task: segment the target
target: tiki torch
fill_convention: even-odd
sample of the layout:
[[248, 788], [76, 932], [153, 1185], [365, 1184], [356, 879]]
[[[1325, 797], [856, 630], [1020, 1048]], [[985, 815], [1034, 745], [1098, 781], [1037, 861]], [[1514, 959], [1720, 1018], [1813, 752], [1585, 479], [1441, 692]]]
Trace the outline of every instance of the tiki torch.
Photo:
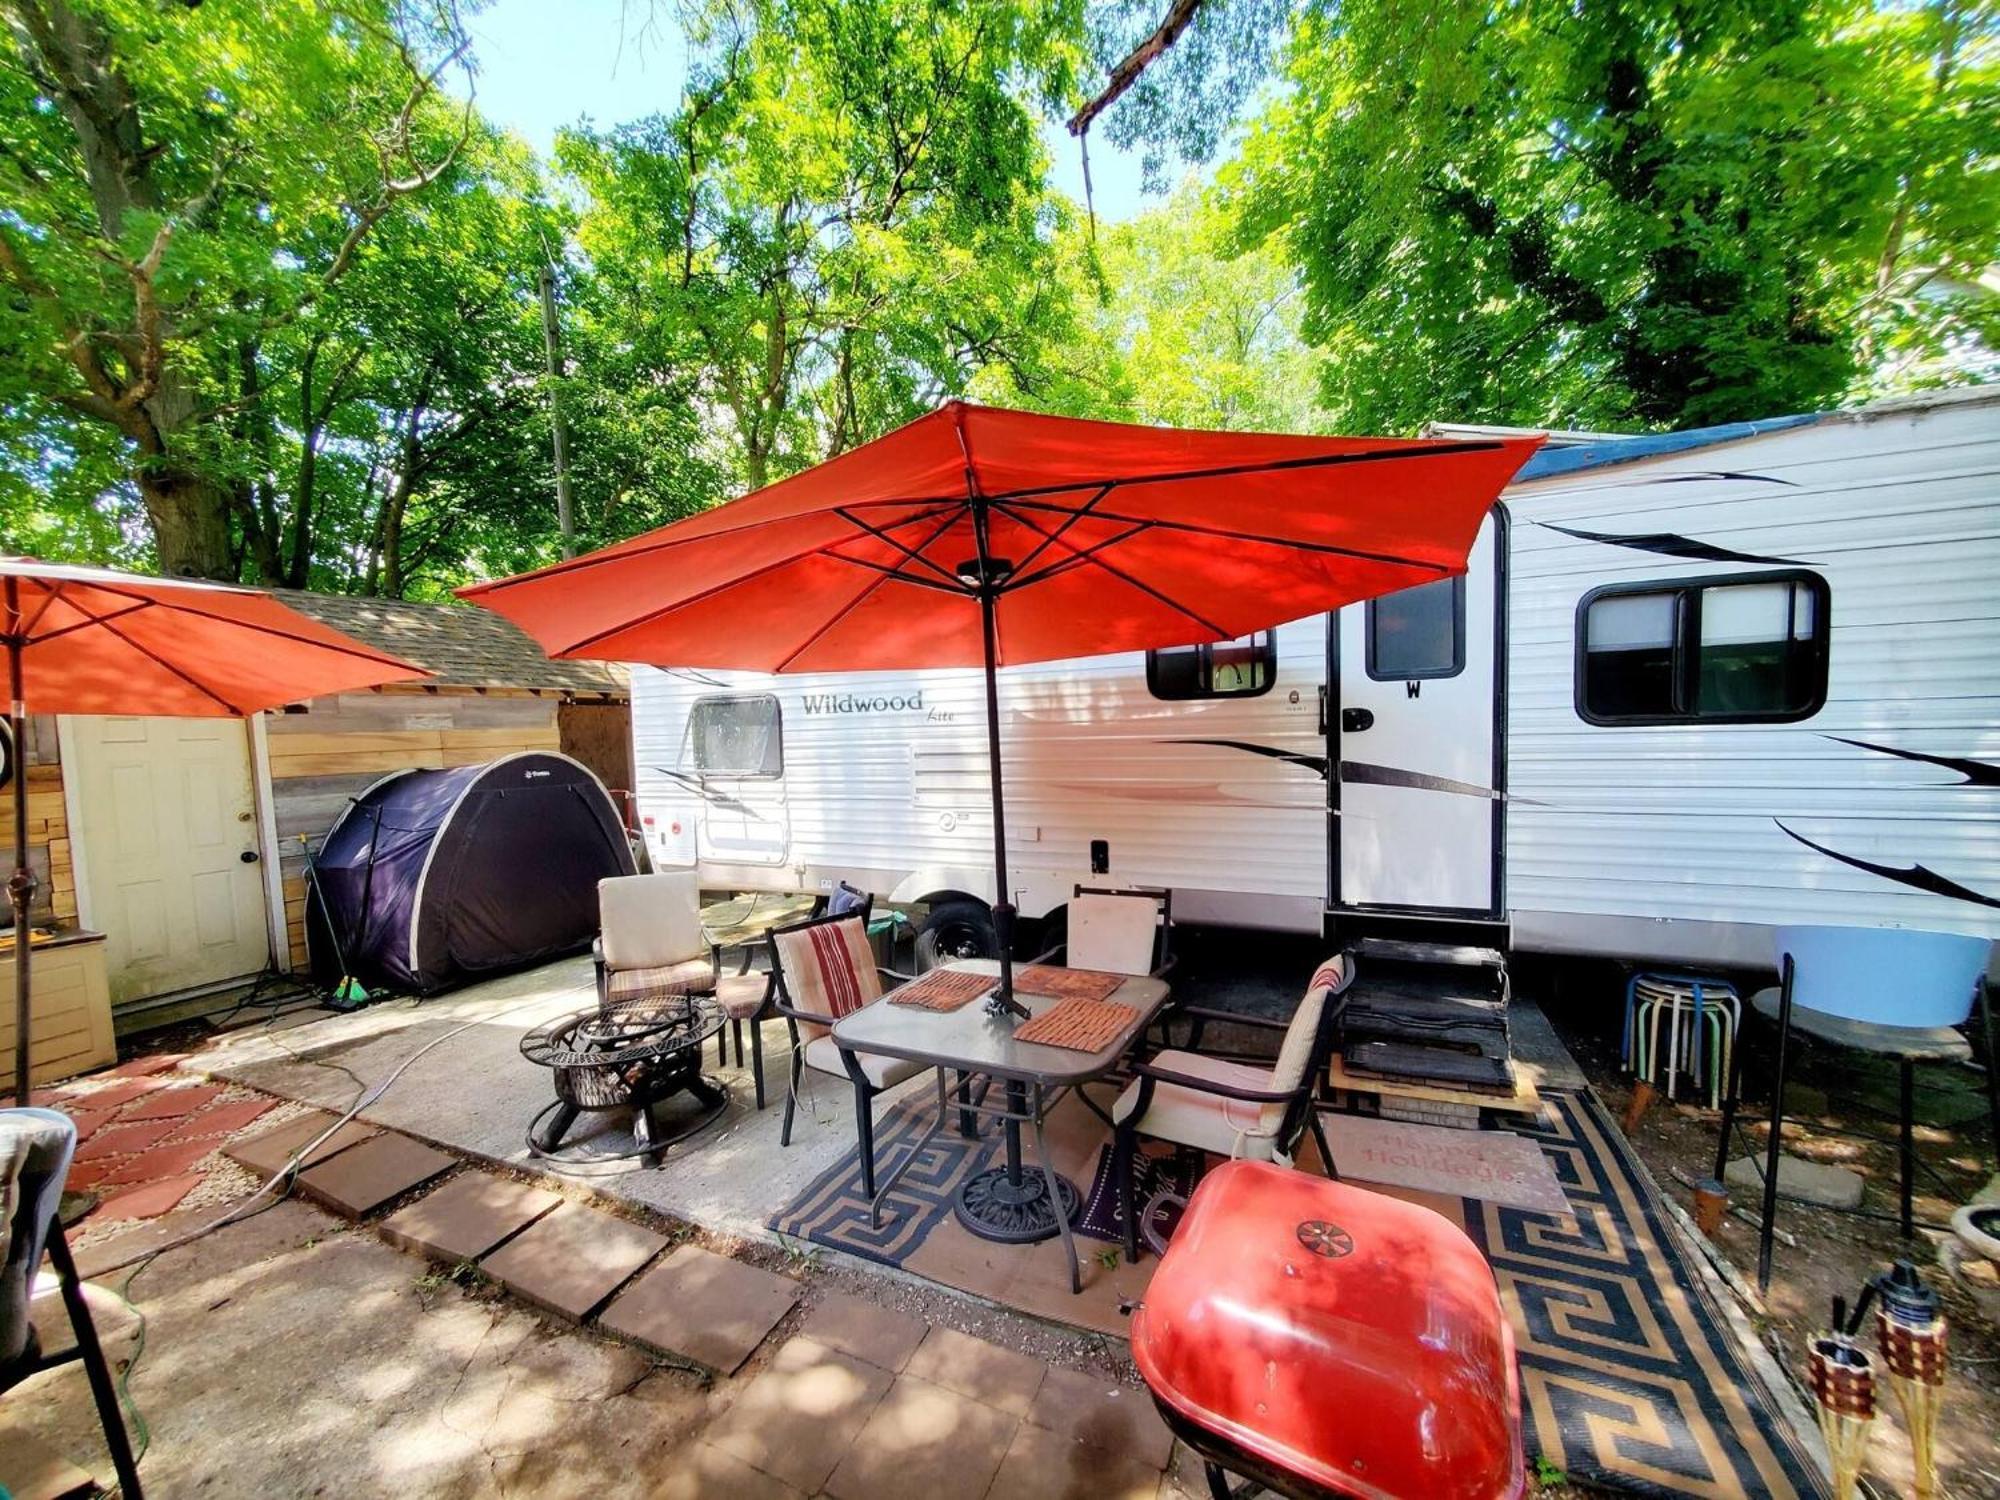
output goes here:
[[1948, 1323], [1940, 1313], [1936, 1294], [1926, 1285], [1912, 1263], [1901, 1259], [1874, 1284], [1879, 1297], [1875, 1327], [1881, 1360], [1904, 1416], [1915, 1461], [1915, 1494], [1919, 1500], [1928, 1500], [1937, 1493], [1935, 1438], [1946, 1368]]
[[1843, 1326], [1844, 1299], [1836, 1299], [1832, 1328], [1810, 1339], [1808, 1346], [1808, 1378], [1832, 1466], [1834, 1500], [1853, 1500], [1867, 1453], [1869, 1435], [1876, 1409], [1873, 1359], [1855, 1343]]

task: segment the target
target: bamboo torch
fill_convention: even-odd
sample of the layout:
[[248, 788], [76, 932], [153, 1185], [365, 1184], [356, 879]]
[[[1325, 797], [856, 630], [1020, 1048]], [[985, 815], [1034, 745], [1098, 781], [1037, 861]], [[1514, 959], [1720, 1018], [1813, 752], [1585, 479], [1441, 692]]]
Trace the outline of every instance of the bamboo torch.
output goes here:
[[1867, 1455], [1868, 1439], [1876, 1408], [1873, 1359], [1842, 1331], [1837, 1318], [1833, 1330], [1814, 1337], [1808, 1344], [1808, 1377], [1832, 1465], [1834, 1500], [1853, 1500]]
[[1914, 1456], [1916, 1497], [1929, 1500], [1937, 1493], [1935, 1438], [1946, 1370], [1948, 1323], [1940, 1313], [1936, 1296], [1909, 1261], [1897, 1261], [1890, 1272], [1878, 1280], [1877, 1340], [1882, 1363], [1902, 1411]]

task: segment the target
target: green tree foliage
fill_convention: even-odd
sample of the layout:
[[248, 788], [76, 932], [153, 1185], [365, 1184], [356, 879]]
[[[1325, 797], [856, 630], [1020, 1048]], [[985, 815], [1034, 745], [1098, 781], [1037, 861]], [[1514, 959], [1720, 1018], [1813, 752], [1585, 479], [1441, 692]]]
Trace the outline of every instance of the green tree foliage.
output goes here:
[[1279, 243], [1301, 268], [1309, 294], [1306, 335], [1325, 352], [1325, 397], [1344, 423], [1365, 430], [1408, 430], [1433, 417], [1559, 425], [1697, 424], [1824, 407], [1852, 395], [1934, 378], [1940, 363], [1991, 374], [1997, 302], [1979, 280], [1990, 271], [2000, 230], [2000, 178], [1994, 172], [1996, 13], [1964, 0], [1883, 8], [1851, 0], [1626, 0], [1580, 8], [1553, 0], [1411, 6], [1392, 0], [1313, 5], [1297, 20], [1279, 94], [1255, 125], [1240, 162], [1224, 172], [1249, 237]]

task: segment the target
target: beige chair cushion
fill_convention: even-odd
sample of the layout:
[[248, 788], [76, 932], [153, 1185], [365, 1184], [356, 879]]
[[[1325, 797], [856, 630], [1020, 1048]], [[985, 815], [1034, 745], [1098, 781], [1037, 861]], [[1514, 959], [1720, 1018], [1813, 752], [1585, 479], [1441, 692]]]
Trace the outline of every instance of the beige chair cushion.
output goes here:
[[[820, 922], [772, 935], [789, 1003], [796, 1010], [837, 1019], [880, 997], [883, 989], [862, 919], [857, 916], [829, 922]], [[802, 1022], [801, 1026], [808, 1036], [824, 1036], [829, 1028]]]
[[617, 1002], [680, 994], [707, 994], [713, 991], [716, 981], [715, 970], [709, 958], [704, 957], [675, 964], [633, 969], [607, 969], [607, 1000]]
[[1143, 976], [1152, 972], [1159, 920], [1159, 903], [1152, 895], [1137, 893], [1129, 895], [1084, 894], [1073, 898], [1067, 908], [1066, 963], [1068, 967]]
[[[928, 1065], [919, 1062], [877, 1054], [855, 1053], [862, 1071], [872, 1087], [879, 1090], [888, 1088], [926, 1070]], [[806, 1044], [803, 1054], [805, 1064], [820, 1071], [845, 1079], [849, 1077], [838, 1047], [829, 1034], [820, 1034]]]
[[[1147, 1111], [1136, 1127], [1141, 1134], [1225, 1156], [1268, 1161], [1276, 1159], [1276, 1125], [1266, 1125], [1266, 1110], [1275, 1107], [1234, 1100], [1169, 1083], [1156, 1083]], [[1166, 1050], [1150, 1060], [1161, 1069], [1247, 1089], [1270, 1090], [1273, 1086], [1268, 1070], [1189, 1052]], [[1141, 1082], [1131, 1082], [1111, 1110], [1115, 1122], [1123, 1123], [1136, 1107]]]
[[654, 969], [706, 956], [710, 947], [701, 923], [699, 878], [692, 870], [609, 878], [599, 881], [600, 921], [606, 967], [615, 970]]

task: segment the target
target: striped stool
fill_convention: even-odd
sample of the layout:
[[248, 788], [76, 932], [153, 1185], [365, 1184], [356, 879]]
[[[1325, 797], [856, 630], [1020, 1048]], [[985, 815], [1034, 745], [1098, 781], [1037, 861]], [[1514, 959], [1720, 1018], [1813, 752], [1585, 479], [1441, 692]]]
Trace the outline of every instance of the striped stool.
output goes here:
[[[1675, 1099], [1679, 1077], [1684, 1073], [1698, 1090], [1706, 1081], [1711, 1107], [1720, 1107], [1741, 1021], [1741, 1001], [1734, 986], [1724, 981], [1705, 977], [1639, 972], [1628, 981], [1621, 1055], [1624, 1067], [1641, 1080], [1662, 1086], [1669, 1099]], [[1667, 1045], [1663, 1060], [1660, 1045], [1663, 1026]]]

